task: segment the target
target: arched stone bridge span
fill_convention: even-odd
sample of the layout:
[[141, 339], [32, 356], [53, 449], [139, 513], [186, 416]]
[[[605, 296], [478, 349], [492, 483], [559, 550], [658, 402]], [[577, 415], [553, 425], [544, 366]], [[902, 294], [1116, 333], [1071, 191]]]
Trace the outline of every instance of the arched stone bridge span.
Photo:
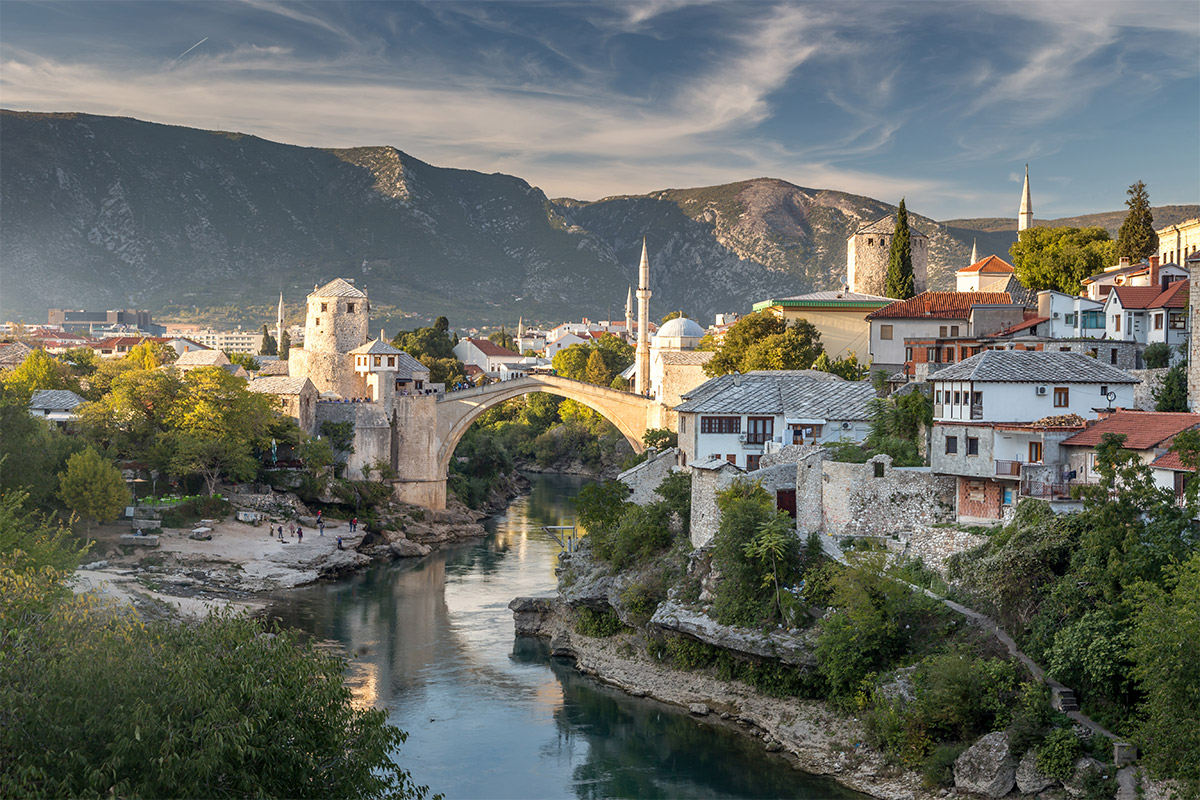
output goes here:
[[446, 479], [451, 459], [460, 440], [478, 417], [488, 409], [504, 401], [530, 393], [545, 392], [576, 401], [599, 413], [622, 433], [637, 453], [644, 450], [643, 437], [648, 429], [661, 426], [664, 416], [661, 404], [642, 396], [553, 375], [534, 375], [442, 395], [432, 403], [409, 403], [400, 401], [410, 400], [421, 401], [433, 398], [398, 398], [399, 445], [396, 462], [400, 477], [396, 482], [396, 495], [399, 500], [438, 509], [444, 508], [446, 501]]

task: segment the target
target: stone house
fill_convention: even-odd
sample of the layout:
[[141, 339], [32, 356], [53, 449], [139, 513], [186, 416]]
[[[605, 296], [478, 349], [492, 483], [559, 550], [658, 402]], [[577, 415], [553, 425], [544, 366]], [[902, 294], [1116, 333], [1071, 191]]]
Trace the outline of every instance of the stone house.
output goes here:
[[[850, 291], [867, 295], [882, 296], [886, 294], [887, 270], [892, 240], [897, 220], [896, 215], [889, 215], [861, 227], [847, 239], [847, 281]], [[929, 239], [909, 223], [911, 255], [915, 290], [919, 293], [926, 291], [929, 253]]]
[[867, 315], [870, 328], [869, 351], [874, 366], [892, 373], [901, 369], [911, 354], [906, 352], [906, 340], [968, 336], [979, 336], [997, 331], [1021, 322], [1025, 319], [1024, 307], [1014, 303], [1009, 292], [947, 292], [933, 291], [922, 293], [907, 300], [894, 302]]
[[956, 292], [967, 292], [994, 291], [988, 287], [998, 281], [1005, 281], [1015, 274], [1015, 268], [1009, 263], [994, 255], [990, 255], [985, 258], [960, 269], [955, 272], [956, 284]]
[[[1032, 465], [1066, 465], [1061, 442], [1082, 429], [1087, 419], [1096, 419], [1105, 408], [1132, 407], [1136, 378], [1086, 355], [1066, 352], [988, 350], [936, 373], [932, 379], [934, 407], [929, 460], [934, 473], [957, 477], [956, 516], [961, 522], [1000, 522], [1020, 494], [1022, 477]], [[1058, 472], [1048, 478], [1041, 469], [1035, 482], [1041, 491], [1049, 491], [1063, 482]]]
[[194, 369], [205, 367], [216, 367], [225, 368], [231, 365], [229, 358], [221, 350], [211, 349], [191, 350], [180, 354], [173, 365], [180, 373], [185, 374]]
[[279, 399], [281, 412], [297, 421], [298, 426], [306, 433], [312, 435], [316, 429], [316, 407], [318, 395], [315, 385], [306, 377], [270, 376], [256, 378], [248, 383], [247, 387], [250, 391], [275, 395]]
[[495, 344], [487, 339], [463, 338], [454, 348], [455, 357], [466, 365], [474, 365], [489, 377], [496, 378], [501, 377], [501, 364], [519, 364], [525, 359], [522, 355]]
[[748, 471], [756, 470], [764, 454], [787, 445], [806, 443], [861, 442], [869, 431], [869, 401], [877, 395], [869, 381], [849, 382], [831, 374], [809, 370], [793, 371], [763, 371], [719, 376], [686, 393], [682, 404], [674, 409], [678, 416], [679, 445], [685, 464], [720, 458]]
[[29, 404], [29, 412], [31, 416], [58, 423], [71, 421], [76, 418], [75, 408], [86, 401], [81, 397], [71, 390], [51, 390], [39, 389], [33, 391]]

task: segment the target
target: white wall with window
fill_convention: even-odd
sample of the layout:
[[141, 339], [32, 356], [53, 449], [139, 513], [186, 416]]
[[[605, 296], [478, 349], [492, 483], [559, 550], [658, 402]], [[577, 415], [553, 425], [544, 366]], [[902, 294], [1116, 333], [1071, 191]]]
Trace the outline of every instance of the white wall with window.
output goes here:
[[[1088, 419], [1096, 419], [1096, 409], [1133, 407], [1133, 384], [998, 382], [968, 381], [933, 381], [934, 421], [1031, 422], [1055, 415], [1076, 414]], [[1110, 400], [1107, 395], [1111, 392], [1115, 396]]]

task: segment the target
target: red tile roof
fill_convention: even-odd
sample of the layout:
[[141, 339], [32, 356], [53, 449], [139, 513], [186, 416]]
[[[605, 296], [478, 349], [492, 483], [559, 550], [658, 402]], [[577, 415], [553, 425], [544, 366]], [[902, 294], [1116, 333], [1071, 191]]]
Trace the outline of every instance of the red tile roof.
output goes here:
[[1008, 305], [1012, 303], [1011, 295], [1007, 292], [974, 292], [926, 291], [907, 300], [895, 302], [868, 315], [865, 319], [906, 318], [913, 319], [924, 318], [967, 319], [973, 306], [983, 304], [1001, 304]]
[[992, 274], [1006, 274], [1015, 273], [1015, 268], [1007, 262], [994, 255], [989, 256], [967, 267], [957, 270], [957, 274], [981, 273]]
[[1094, 424], [1085, 430], [1063, 441], [1062, 445], [1094, 447], [1099, 444], [1103, 435], [1107, 433], [1125, 435], [1124, 447], [1128, 449], [1143, 450], [1159, 446], [1182, 431], [1200, 425], [1200, 414], [1156, 412], [1120, 411]]
[[1189, 284], [1189, 279], [1172, 282], [1155, 300], [1149, 308], [1183, 308], [1188, 306]]
[[992, 335], [1007, 335], [1021, 331], [1030, 328], [1048, 320], [1048, 317], [1032, 316], [1034, 317], [1028, 317], [1020, 323], [1018, 323], [1007, 328], [1003, 329]]
[[474, 345], [482, 353], [486, 356], [501, 357], [521, 357], [521, 354], [517, 353], [495, 344], [487, 339], [468, 338], [467, 341]]
[[1151, 462], [1150, 466], [1165, 469], [1177, 471], [1193, 472], [1194, 468], [1184, 465], [1178, 453], [1172, 451], [1168, 451]]
[[1137, 287], [1118, 286], [1113, 288], [1111, 293], [1117, 297], [1124, 308], [1129, 309], [1142, 309], [1149, 308], [1154, 301], [1162, 292], [1160, 288], [1155, 286]]

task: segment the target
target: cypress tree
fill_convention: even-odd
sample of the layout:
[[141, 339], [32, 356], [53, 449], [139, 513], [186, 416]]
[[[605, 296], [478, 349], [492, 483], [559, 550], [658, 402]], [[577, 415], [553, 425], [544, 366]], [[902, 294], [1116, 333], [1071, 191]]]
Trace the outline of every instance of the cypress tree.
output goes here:
[[905, 201], [902, 197], [898, 209], [897, 220], [893, 235], [889, 257], [885, 295], [892, 298], [903, 300], [913, 297], [915, 293], [915, 285], [911, 251], [911, 243]]
[[260, 354], [265, 355], [277, 355], [277, 343], [273, 336], [269, 332], [268, 326], [264, 324], [262, 330], [262, 338], [260, 346]]
[[277, 348], [279, 360], [287, 361], [290, 348], [290, 335], [286, 329], [281, 332], [281, 333]]
[[1117, 241], [1117, 257], [1128, 257], [1134, 264], [1153, 254], [1157, 251], [1159, 241], [1153, 227], [1153, 218], [1145, 183], [1139, 180], [1126, 191], [1130, 198], [1125, 202], [1129, 209], [1129, 213], [1119, 229]]

